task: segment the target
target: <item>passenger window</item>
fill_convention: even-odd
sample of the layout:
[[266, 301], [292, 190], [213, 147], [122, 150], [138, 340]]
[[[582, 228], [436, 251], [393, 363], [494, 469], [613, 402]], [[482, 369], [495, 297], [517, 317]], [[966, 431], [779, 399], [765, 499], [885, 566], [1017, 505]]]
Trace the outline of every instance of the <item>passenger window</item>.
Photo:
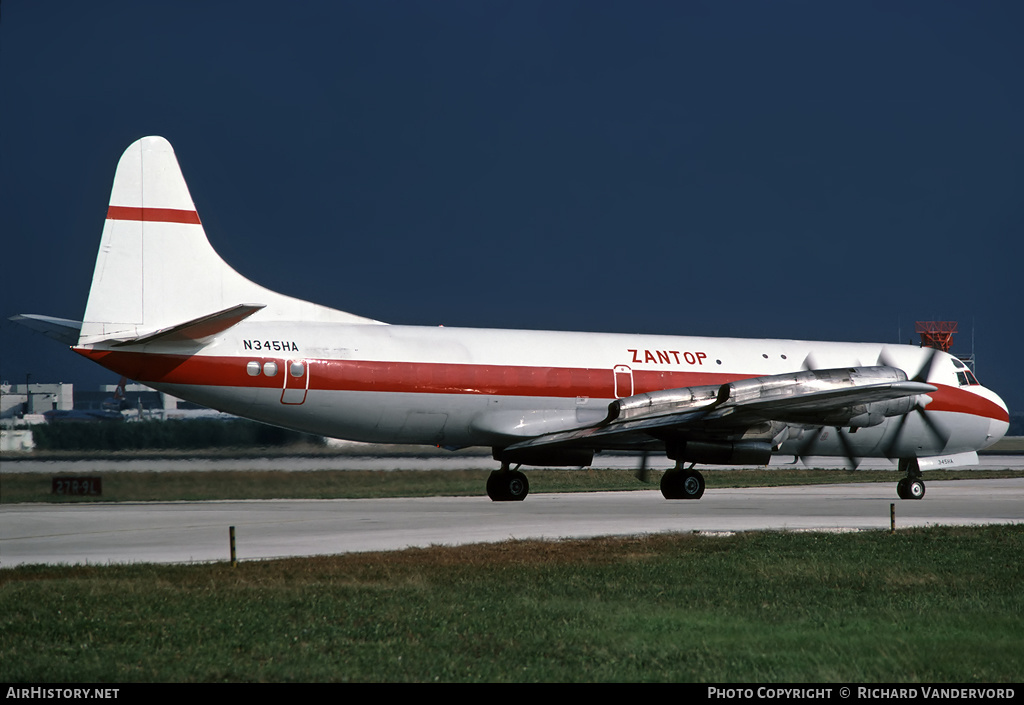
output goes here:
[[258, 361], [251, 361], [247, 363], [246, 369], [249, 376], [258, 376], [261, 371], [261, 367]]
[[264, 364], [263, 369], [264, 374], [271, 377], [276, 375], [278, 371], [278, 367], [276, 362], [269, 361]]
[[291, 362], [290, 367], [290, 372], [291, 376], [298, 378], [303, 376], [304, 372], [304, 367], [303, 363], [299, 362]]

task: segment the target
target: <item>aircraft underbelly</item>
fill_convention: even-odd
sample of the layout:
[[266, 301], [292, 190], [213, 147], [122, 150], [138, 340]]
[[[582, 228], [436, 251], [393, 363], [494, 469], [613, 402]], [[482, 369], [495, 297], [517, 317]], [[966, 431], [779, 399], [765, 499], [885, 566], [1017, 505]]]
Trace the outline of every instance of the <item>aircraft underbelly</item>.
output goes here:
[[[607, 410], [608, 400], [588, 399], [583, 407], [579, 398], [353, 391], [309, 389], [297, 404], [287, 390], [245, 387], [214, 387], [202, 385], [155, 384], [167, 393], [219, 410], [313, 434], [355, 441], [446, 446], [503, 446], [521, 437], [565, 430], [590, 421]], [[916, 417], [909, 417], [903, 430], [897, 428], [896, 419], [852, 433], [832, 427], [808, 428], [799, 440], [786, 442], [779, 451], [783, 453], [806, 453], [808, 434], [814, 434], [812, 455], [846, 455], [848, 451], [857, 457], [916, 457], [968, 451], [988, 445], [986, 438], [1001, 436], [991, 429], [991, 420], [966, 414], [935, 412], [935, 422], [948, 431], [946, 441], [940, 445], [932, 432]]]
[[[367, 442], [454, 446], [487, 445], [506, 443], [522, 434], [523, 422], [544, 413], [552, 422], [549, 430], [560, 430], [578, 421], [577, 400], [564, 398], [479, 395], [451, 395], [384, 392], [309, 390], [301, 404], [282, 402], [282, 390], [190, 385], [162, 384], [159, 389], [175, 396], [223, 411], [248, 417], [267, 423], [334, 438]], [[604, 408], [597, 399], [590, 405], [603, 414]], [[483, 423], [494, 418], [501, 423]]]

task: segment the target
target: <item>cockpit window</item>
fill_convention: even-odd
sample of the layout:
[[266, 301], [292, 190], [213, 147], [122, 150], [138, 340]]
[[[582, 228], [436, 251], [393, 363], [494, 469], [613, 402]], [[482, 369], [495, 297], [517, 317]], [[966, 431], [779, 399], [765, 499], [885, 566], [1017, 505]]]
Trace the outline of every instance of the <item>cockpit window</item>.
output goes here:
[[957, 378], [960, 386], [979, 385], [979, 383], [973, 373], [969, 369], [965, 369], [957, 372]]

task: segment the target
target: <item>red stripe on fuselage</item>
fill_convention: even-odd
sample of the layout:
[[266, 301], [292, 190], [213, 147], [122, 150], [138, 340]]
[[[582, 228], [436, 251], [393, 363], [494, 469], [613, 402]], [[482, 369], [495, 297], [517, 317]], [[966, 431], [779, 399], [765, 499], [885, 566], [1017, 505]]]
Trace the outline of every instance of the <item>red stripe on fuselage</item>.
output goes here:
[[[573, 397], [614, 398], [615, 376], [611, 369], [593, 368], [542, 367], [337, 360], [313, 360], [296, 357], [310, 366], [310, 390], [494, 395], [498, 396]], [[194, 356], [96, 350], [76, 347], [75, 351], [105, 367], [140, 382], [235, 387], [282, 388], [286, 358]], [[634, 393], [679, 387], [722, 384], [745, 376], [714, 373], [635, 371], [634, 376]], [[277, 361], [280, 369], [274, 377], [247, 375], [246, 363]]]
[[970, 414], [1009, 423], [1009, 415], [1007, 410], [983, 396], [969, 391], [969, 387], [964, 389], [940, 385], [936, 385], [938, 389], [928, 395], [933, 400], [925, 407], [927, 411], [940, 411]]
[[[336, 360], [319, 360], [297, 357], [309, 366], [309, 390], [386, 392], [571, 398], [581, 396], [603, 399], [615, 398], [614, 372], [610, 369], [598, 368], [537, 367], [471, 364]], [[254, 357], [193, 356], [75, 348], [76, 352], [109, 369], [139, 382], [230, 387], [283, 388], [286, 357]], [[633, 393], [706, 385], [717, 385], [757, 375], [635, 370], [633, 374]], [[964, 389], [938, 384], [927, 410], [962, 413], [1009, 422], [1008, 412], [996, 403]], [[246, 364], [250, 361], [279, 363], [276, 376], [247, 375]]]
[[201, 224], [200, 220], [196, 211], [162, 208], [115, 206], [110, 205], [108, 209], [107, 220], [123, 220], [149, 222], [157, 222], [191, 224]]

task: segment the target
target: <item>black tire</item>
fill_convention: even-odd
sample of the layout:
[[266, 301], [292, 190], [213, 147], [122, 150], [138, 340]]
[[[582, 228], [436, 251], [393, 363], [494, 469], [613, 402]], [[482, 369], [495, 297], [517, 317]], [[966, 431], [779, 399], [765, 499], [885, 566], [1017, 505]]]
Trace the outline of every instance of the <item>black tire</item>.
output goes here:
[[678, 499], [676, 485], [676, 479], [679, 474], [679, 470], [667, 470], [662, 476], [660, 482], [660, 489], [664, 498], [669, 500]]
[[529, 493], [529, 482], [524, 473], [517, 471], [493, 471], [488, 478], [486, 488], [488, 497], [493, 501], [523, 501]]
[[503, 501], [501, 486], [502, 485], [500, 477], [501, 473], [498, 471], [494, 471], [489, 474], [486, 484], [486, 495], [493, 501]]
[[907, 491], [907, 487], [908, 479], [904, 478], [899, 480], [897, 484], [897, 494], [900, 499], [909, 499]]
[[705, 480], [700, 472], [693, 470], [670, 470], [663, 475], [661, 481], [661, 489], [663, 496], [667, 499], [701, 499], [705, 489]]

